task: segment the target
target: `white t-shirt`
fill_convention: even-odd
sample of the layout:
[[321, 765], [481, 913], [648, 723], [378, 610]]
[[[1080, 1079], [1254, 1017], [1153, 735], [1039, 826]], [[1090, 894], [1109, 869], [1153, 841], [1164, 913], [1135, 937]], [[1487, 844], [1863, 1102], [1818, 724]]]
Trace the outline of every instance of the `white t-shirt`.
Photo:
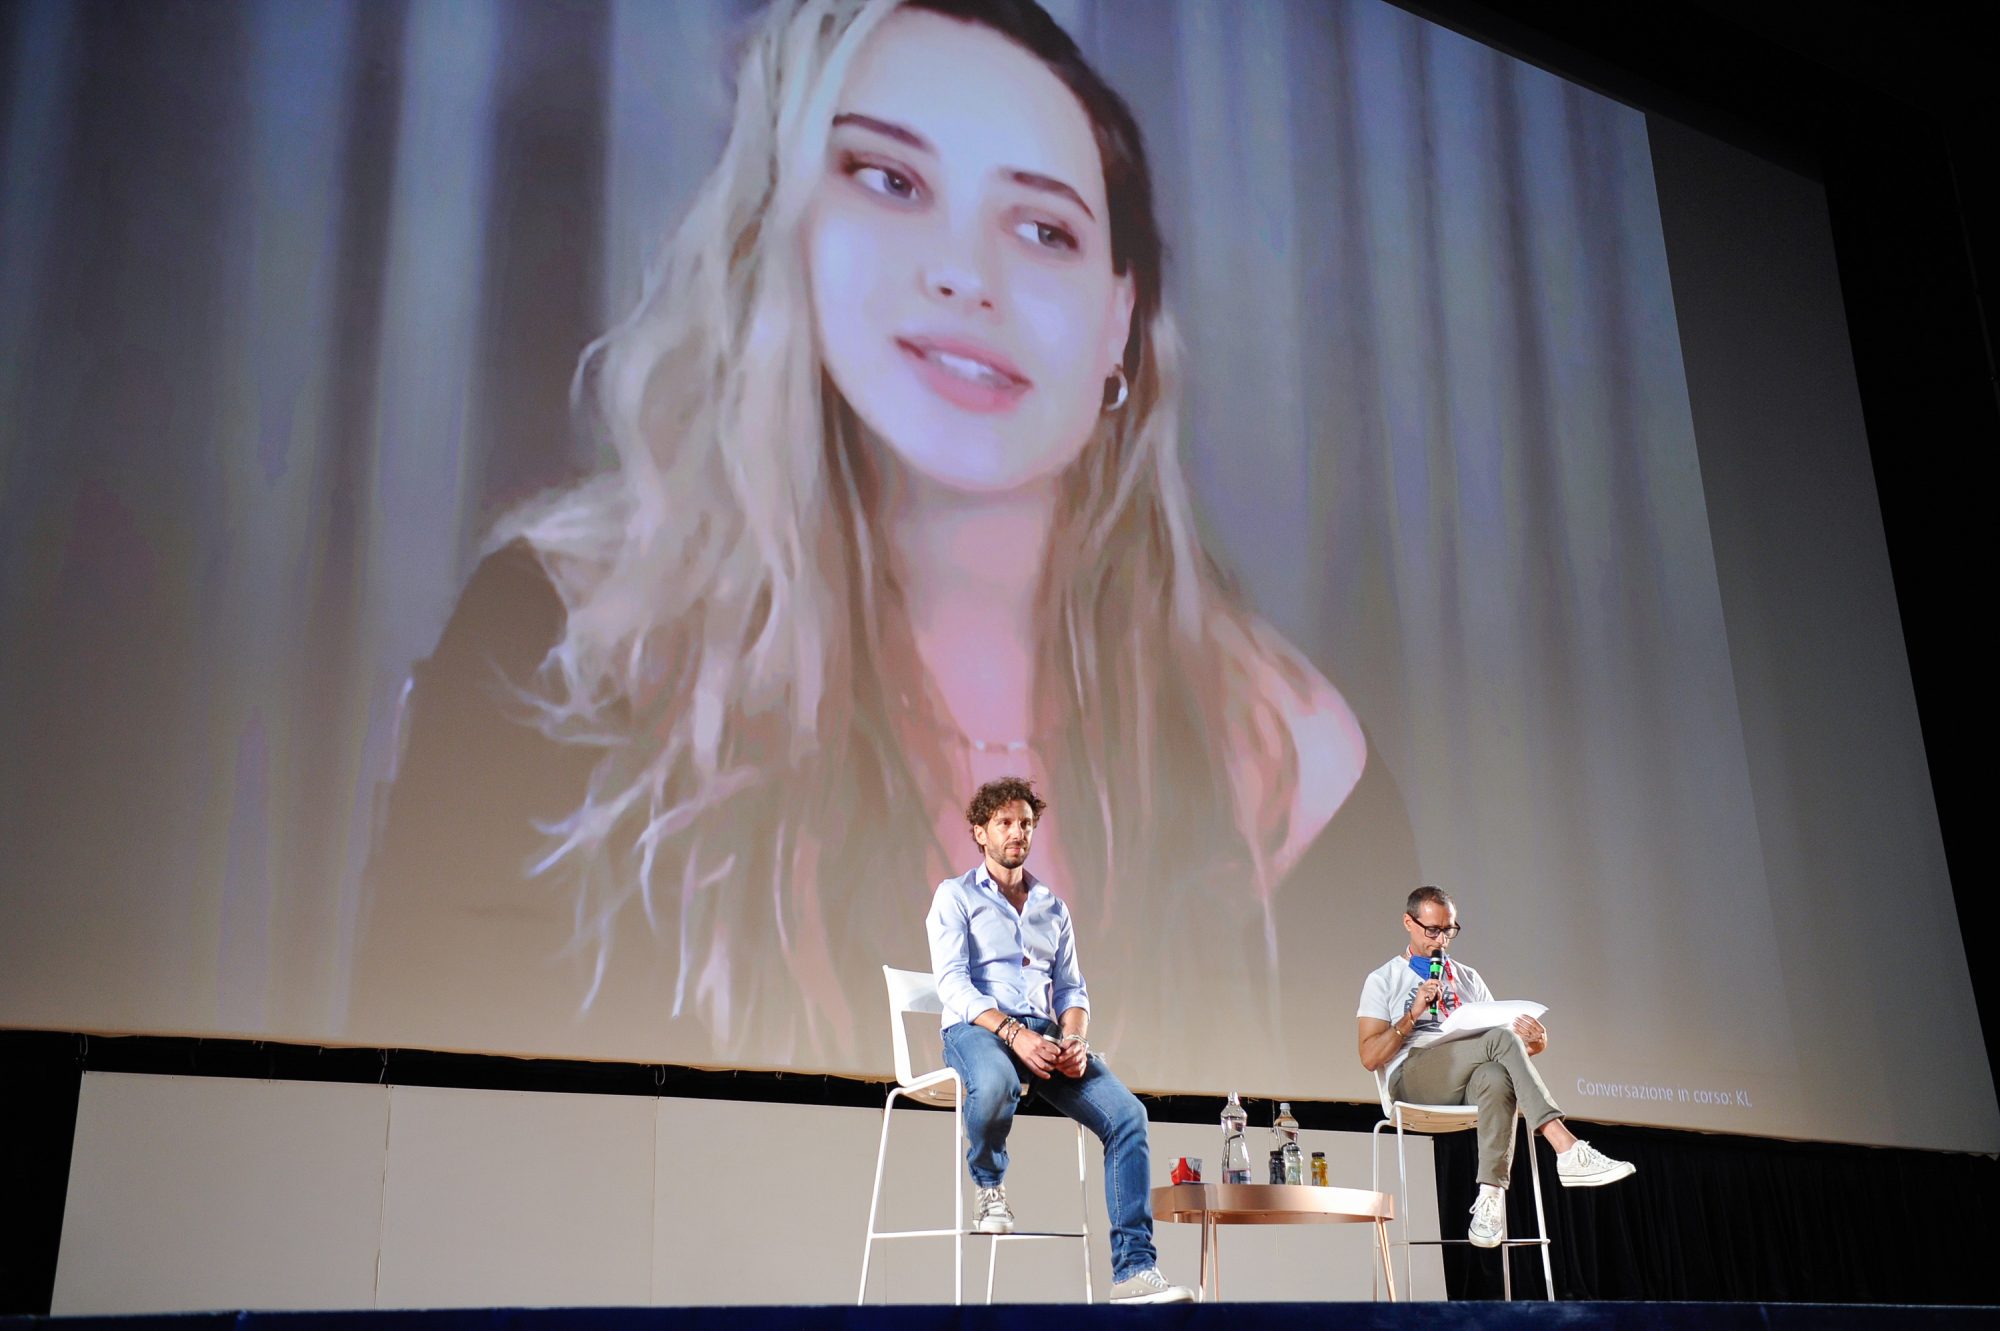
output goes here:
[[[1408, 1053], [1435, 1041], [1441, 1032], [1443, 1018], [1462, 1003], [1492, 1001], [1492, 994], [1476, 970], [1448, 957], [1445, 964], [1445, 991], [1438, 1004], [1439, 1016], [1432, 1017], [1428, 1006], [1418, 1013], [1412, 1033], [1383, 1071], [1385, 1083], [1391, 1082]], [[1428, 977], [1428, 959], [1424, 976], [1419, 976], [1407, 952], [1393, 958], [1368, 975], [1363, 986], [1357, 1015], [1394, 1023], [1410, 1012], [1416, 990]]]

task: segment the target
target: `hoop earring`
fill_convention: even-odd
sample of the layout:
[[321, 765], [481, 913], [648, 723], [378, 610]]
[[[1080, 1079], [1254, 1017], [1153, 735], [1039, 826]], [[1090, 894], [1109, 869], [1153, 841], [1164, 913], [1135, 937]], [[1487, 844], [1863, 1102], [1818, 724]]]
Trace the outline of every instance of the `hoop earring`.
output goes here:
[[1116, 395], [1114, 400], [1102, 408], [1105, 414], [1115, 413], [1125, 405], [1129, 397], [1129, 382], [1122, 363], [1113, 366], [1109, 379], [1116, 378]]

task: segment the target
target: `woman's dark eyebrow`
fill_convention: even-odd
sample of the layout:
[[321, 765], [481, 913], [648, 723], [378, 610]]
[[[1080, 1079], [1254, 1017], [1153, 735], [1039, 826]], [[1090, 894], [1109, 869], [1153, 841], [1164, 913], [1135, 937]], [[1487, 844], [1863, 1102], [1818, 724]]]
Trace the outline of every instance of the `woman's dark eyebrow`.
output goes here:
[[[841, 113], [834, 116], [833, 127], [854, 126], [866, 129], [926, 153], [935, 154], [935, 148], [923, 136], [904, 126], [859, 113]], [[1095, 214], [1074, 188], [1057, 179], [1040, 173], [1021, 170], [1012, 170], [1006, 173], [1010, 180], [1027, 188], [1058, 195], [1072, 202], [1094, 222]]]
[[868, 129], [922, 151], [934, 153], [934, 149], [928, 141], [914, 131], [904, 126], [858, 113], [842, 113], [836, 115], [832, 123], [835, 128], [852, 125]]
[[1095, 214], [1073, 188], [1058, 179], [1037, 173], [1013, 169], [1007, 174], [1014, 182], [1029, 188], [1058, 195], [1074, 203], [1092, 222], [1096, 221]]

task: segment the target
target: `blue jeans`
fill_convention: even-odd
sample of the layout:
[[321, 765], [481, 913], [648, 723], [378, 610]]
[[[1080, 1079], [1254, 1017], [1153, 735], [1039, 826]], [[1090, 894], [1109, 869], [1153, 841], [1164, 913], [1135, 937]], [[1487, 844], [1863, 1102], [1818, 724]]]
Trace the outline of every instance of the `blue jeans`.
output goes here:
[[[1123, 1280], [1157, 1263], [1150, 1203], [1150, 1154], [1147, 1118], [1143, 1106], [1098, 1057], [1090, 1056], [1084, 1075], [1074, 1080], [1059, 1073], [1040, 1081], [990, 1032], [970, 1022], [959, 1022], [943, 1032], [944, 1059], [966, 1082], [964, 1118], [969, 1141], [966, 1164], [980, 1188], [1000, 1185], [1008, 1164], [1006, 1141], [1026, 1081], [1033, 1093], [1098, 1137], [1104, 1146], [1104, 1174], [1114, 1280]], [[1030, 1016], [1024, 1023], [1046, 1035], [1055, 1033], [1055, 1023]]]

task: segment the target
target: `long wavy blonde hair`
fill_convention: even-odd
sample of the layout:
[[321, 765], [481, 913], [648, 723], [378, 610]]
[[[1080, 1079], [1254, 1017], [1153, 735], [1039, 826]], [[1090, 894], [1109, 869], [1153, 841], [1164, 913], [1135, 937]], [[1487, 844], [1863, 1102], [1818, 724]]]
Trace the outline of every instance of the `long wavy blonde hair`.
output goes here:
[[[671, 950], [673, 1011], [702, 1020], [716, 1056], [851, 1053], [856, 1018], [841, 981], [863, 981], [914, 925], [947, 852], [936, 844], [933, 798], [957, 770], [913, 646], [878, 521], [879, 487], [863, 432], [818, 357], [799, 234], [823, 167], [836, 101], [852, 59], [899, 0], [778, 0], [757, 27], [739, 71], [732, 128], [721, 159], [652, 270], [635, 311], [585, 352], [575, 384], [579, 406], [617, 454], [617, 468], [511, 515], [498, 534], [533, 545], [567, 606], [566, 628], [536, 681], [543, 726], [555, 737], [604, 749], [581, 805], [555, 829], [545, 866], [576, 885], [576, 937], [597, 956], [596, 995], [616, 933], [643, 918]], [[907, 0], [999, 31], [1042, 57], [1086, 105], [1105, 161], [1116, 269], [1134, 274], [1137, 300], [1126, 363], [1131, 392], [1064, 476], [1038, 594], [1034, 711], [1052, 806], [1063, 813], [1069, 896], [1083, 923], [1109, 924], [1136, 884], [1147, 885], [1147, 913], [1222, 890], [1235, 905], [1269, 900], [1272, 855], [1285, 838], [1298, 761], [1263, 679], [1289, 668], [1258, 644], [1249, 618], [1200, 545], [1178, 458], [1178, 339], [1160, 300], [1160, 250], [1143, 150], [1130, 114], [1032, 0]]]

